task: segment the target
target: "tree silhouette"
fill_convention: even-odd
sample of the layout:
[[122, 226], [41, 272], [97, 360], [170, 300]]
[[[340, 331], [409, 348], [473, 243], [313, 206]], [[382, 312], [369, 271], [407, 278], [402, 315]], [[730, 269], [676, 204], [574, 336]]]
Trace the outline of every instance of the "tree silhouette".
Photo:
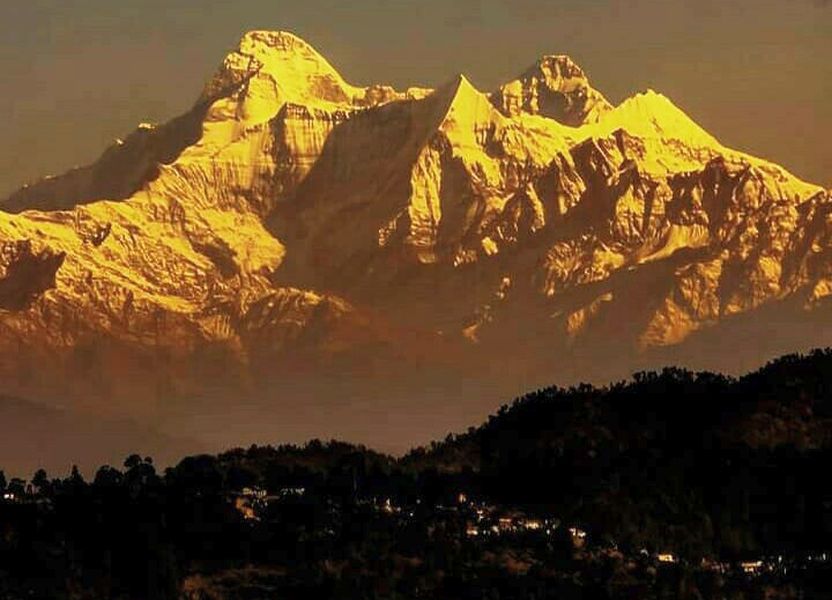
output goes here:
[[137, 454], [131, 454], [125, 459], [124, 464], [125, 469], [129, 470], [137, 467], [144, 462], [141, 456]]
[[9, 482], [7, 486], [7, 491], [14, 494], [19, 497], [24, 495], [25, 493], [26, 484], [25, 480], [18, 478], [12, 478]]
[[69, 489], [76, 490], [76, 491], [82, 489], [86, 484], [86, 483], [77, 465], [73, 464], [71, 468], [71, 472], [67, 482]]
[[94, 478], [94, 485], [101, 487], [117, 487], [123, 482], [123, 474], [117, 469], [106, 465], [99, 468]]
[[34, 487], [37, 488], [37, 492], [44, 495], [49, 493], [51, 485], [47, 473], [44, 469], [38, 469], [33, 476], [31, 481]]

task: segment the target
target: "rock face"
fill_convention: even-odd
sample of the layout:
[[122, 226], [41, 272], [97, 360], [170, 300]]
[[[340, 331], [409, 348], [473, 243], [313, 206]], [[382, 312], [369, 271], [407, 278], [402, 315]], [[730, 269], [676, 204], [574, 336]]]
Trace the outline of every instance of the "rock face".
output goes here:
[[[746, 339], [743, 351], [753, 360], [764, 355], [772, 336], [787, 346], [810, 341], [789, 335], [805, 325], [823, 343], [832, 292], [832, 202], [828, 193], [763, 160], [724, 147], [663, 96], [649, 90], [612, 107], [568, 56], [545, 56], [517, 79], [486, 95], [461, 76], [433, 90], [350, 86], [309, 44], [286, 32], [248, 32], [208, 83], [191, 111], [163, 126], [144, 125], [87, 167], [31, 185], [0, 203], [0, 319], [0, 374], [9, 392], [95, 399], [137, 414], [136, 399], [195, 393], [216, 377], [239, 383], [291, 369], [350, 369], [378, 361], [407, 370], [412, 360], [485, 377], [496, 359], [504, 368], [493, 376], [511, 387], [535, 377], [571, 379], [623, 372], [690, 348], [693, 363], [737, 359], [737, 348], [720, 355], [719, 332]], [[208, 355], [222, 365], [222, 374], [203, 368]], [[48, 359], [55, 376], [37, 374]]]

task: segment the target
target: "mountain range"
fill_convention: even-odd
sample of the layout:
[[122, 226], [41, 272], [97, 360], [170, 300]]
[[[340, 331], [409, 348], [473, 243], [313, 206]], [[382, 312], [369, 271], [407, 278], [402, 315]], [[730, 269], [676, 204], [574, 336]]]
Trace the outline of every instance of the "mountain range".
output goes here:
[[230, 52], [188, 112], [162, 125], [144, 124], [105, 150], [96, 163], [30, 184], [0, 202], [0, 368], [4, 393], [98, 415], [130, 419], [215, 444], [273, 436], [276, 430], [301, 437], [337, 435], [399, 450], [487, 414], [502, 396], [548, 382], [602, 381], [668, 362], [732, 372], [750, 368], [777, 354], [828, 344], [832, 335], [832, 201], [829, 191], [797, 178], [779, 166], [724, 146], [666, 97], [649, 89], [613, 106], [568, 56], [544, 55], [516, 79], [490, 91], [479, 91], [462, 75], [433, 89], [350, 85], [313, 47], [289, 32], [252, 31]]

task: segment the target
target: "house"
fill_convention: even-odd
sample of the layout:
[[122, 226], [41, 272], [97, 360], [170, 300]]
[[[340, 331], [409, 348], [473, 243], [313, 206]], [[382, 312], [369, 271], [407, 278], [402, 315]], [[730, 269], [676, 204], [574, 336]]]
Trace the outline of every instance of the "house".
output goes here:
[[514, 525], [514, 521], [511, 517], [505, 516], [499, 518], [497, 524], [499, 531], [504, 532], [509, 532], [514, 531], [515, 527]]
[[760, 559], [756, 561], [745, 561], [740, 563], [740, 567], [746, 574], [753, 575], [758, 573], [763, 570], [763, 563]]
[[254, 499], [259, 499], [261, 500], [266, 498], [267, 494], [265, 490], [255, 487], [244, 487], [241, 491], [241, 496]]
[[240, 496], [235, 499], [235, 507], [245, 520], [255, 521], [259, 520], [255, 508], [247, 497], [243, 496]]
[[670, 553], [659, 553], [657, 556], [657, 560], [661, 563], [674, 564], [678, 562], [677, 558], [674, 554]]
[[245, 520], [250, 520], [254, 521], [260, 519], [259, 514], [277, 497], [269, 495], [267, 491], [258, 487], [246, 486], [239, 491], [231, 494], [231, 498], [237, 511], [242, 515]]
[[573, 546], [576, 548], [582, 548], [586, 543], [586, 539], [587, 535], [585, 531], [577, 527], [572, 526], [568, 530], [572, 539]]

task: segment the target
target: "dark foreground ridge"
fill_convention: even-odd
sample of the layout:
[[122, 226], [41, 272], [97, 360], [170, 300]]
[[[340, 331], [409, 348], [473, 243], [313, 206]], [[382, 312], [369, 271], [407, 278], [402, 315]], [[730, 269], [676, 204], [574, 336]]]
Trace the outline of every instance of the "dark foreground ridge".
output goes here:
[[121, 469], [104, 466], [89, 483], [76, 471], [65, 479], [51, 479], [42, 470], [27, 481], [0, 477], [0, 598], [449, 598], [829, 598], [832, 587], [832, 483], [832, 350], [784, 357], [741, 379], [675, 369], [638, 374], [630, 381], [606, 387], [547, 388], [516, 400], [481, 425], [398, 459], [347, 443], [313, 441], [304, 446], [255, 447], [187, 458], [160, 475], [149, 458], [130, 456]]

